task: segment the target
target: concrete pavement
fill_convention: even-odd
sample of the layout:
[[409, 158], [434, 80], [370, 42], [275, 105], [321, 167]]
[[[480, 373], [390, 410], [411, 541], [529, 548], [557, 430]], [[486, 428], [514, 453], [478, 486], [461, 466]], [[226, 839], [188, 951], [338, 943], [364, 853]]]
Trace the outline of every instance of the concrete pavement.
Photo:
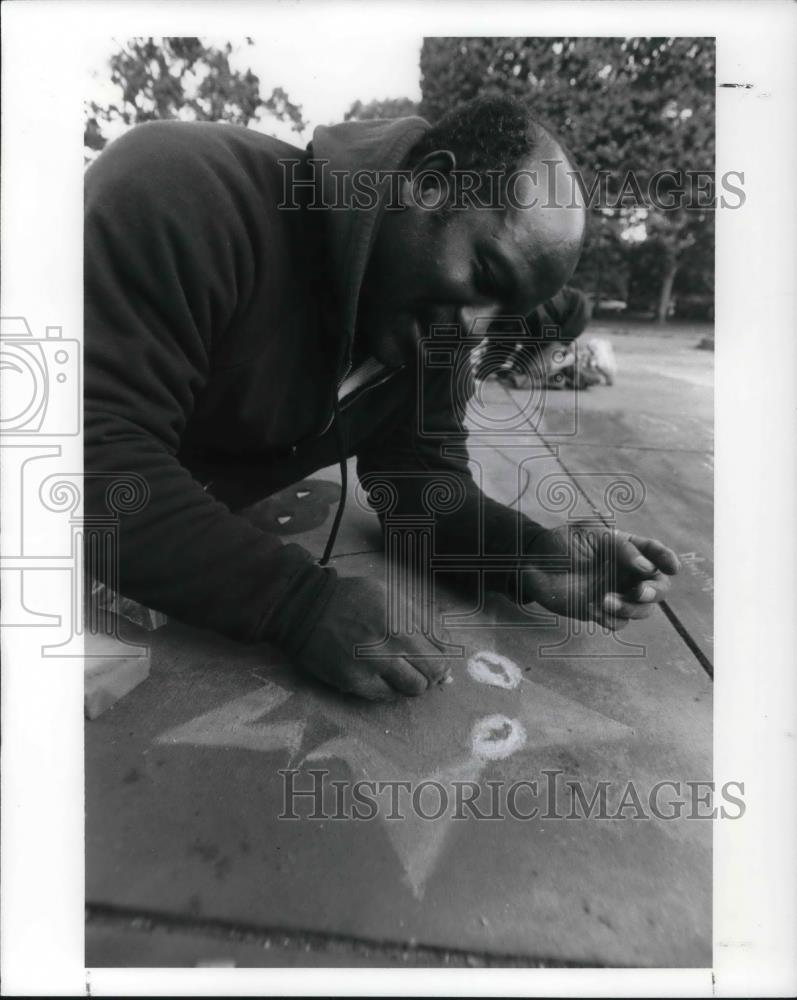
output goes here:
[[[452, 661], [452, 681], [419, 698], [381, 706], [354, 701], [305, 680], [270, 646], [247, 647], [174, 623], [146, 636], [151, 645], [151, 677], [86, 729], [88, 965], [227, 963], [263, 965], [544, 964], [699, 966], [711, 965], [711, 820], [651, 816], [650, 793], [662, 781], [711, 780], [710, 590], [711, 548], [711, 388], [706, 355], [684, 344], [643, 344], [617, 337], [620, 372], [615, 388], [549, 395], [541, 420], [525, 406], [521, 391], [486, 383], [483, 410], [472, 413], [474, 467], [488, 492], [549, 524], [585, 511], [656, 536], [695, 558], [682, 573], [664, 611], [615, 637], [538, 615], [530, 618], [497, 596], [475, 611], [458, 595], [441, 587], [437, 604], [464, 655]], [[259, 512], [316, 553], [323, 547], [337, 492], [335, 470], [325, 470]], [[350, 503], [336, 552], [341, 574], [381, 574], [384, 570], [377, 520]], [[607, 482], [624, 476], [645, 486], [640, 505], [607, 492]], [[608, 818], [584, 818], [578, 793], [590, 798], [604, 783]], [[355, 816], [350, 795], [354, 781], [378, 803], [373, 816]], [[512, 433], [493, 434], [484, 413], [506, 416]], [[566, 510], [555, 508], [558, 481], [574, 484]], [[577, 405], [578, 433], [565, 433]]]

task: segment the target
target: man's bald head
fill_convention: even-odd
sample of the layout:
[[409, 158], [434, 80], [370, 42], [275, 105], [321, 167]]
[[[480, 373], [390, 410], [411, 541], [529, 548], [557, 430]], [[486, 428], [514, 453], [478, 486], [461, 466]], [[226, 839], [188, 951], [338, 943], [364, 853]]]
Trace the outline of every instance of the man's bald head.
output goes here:
[[579, 186], [574, 183], [574, 167], [559, 142], [548, 133], [542, 132], [535, 149], [508, 177], [505, 192], [507, 203], [506, 226], [507, 234], [523, 259], [529, 273], [528, 287], [546, 299], [564, 285], [574, 271], [580, 257], [586, 233], [586, 206]]
[[402, 212], [386, 212], [379, 229], [361, 295], [360, 326], [392, 331], [382, 335], [384, 359], [398, 361], [402, 351], [389, 349], [394, 341], [407, 347], [423, 336], [430, 323], [451, 321], [465, 313], [526, 314], [565, 284], [576, 267], [583, 243], [586, 214], [580, 191], [574, 190], [573, 165], [560, 143], [534, 119], [525, 103], [512, 98], [478, 98], [449, 112], [423, 136], [408, 158], [412, 177], [402, 182]]

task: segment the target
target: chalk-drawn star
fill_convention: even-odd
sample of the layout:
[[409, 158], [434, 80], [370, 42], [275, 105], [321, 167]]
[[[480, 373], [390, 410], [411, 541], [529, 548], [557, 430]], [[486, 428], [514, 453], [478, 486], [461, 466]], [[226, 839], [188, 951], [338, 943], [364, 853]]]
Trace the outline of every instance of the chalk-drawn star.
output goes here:
[[[262, 752], [288, 751], [291, 762], [300, 766], [335, 759], [345, 762], [354, 780], [419, 782], [435, 781], [450, 789], [455, 781], [479, 782], [488, 767], [523, 750], [623, 741], [631, 734], [630, 728], [527, 678], [512, 661], [492, 651], [473, 654], [465, 670], [457, 670], [455, 682], [432, 690], [426, 697], [376, 705], [343, 698], [331, 691], [303, 688], [300, 681], [287, 673], [224, 705], [160, 735], [156, 743], [234, 747]], [[450, 814], [432, 823], [405, 807], [402, 820], [386, 818], [387, 809], [377, 814], [403, 867], [409, 889], [420, 900], [452, 828]], [[318, 730], [327, 731], [337, 731], [330, 738], [317, 737]]]

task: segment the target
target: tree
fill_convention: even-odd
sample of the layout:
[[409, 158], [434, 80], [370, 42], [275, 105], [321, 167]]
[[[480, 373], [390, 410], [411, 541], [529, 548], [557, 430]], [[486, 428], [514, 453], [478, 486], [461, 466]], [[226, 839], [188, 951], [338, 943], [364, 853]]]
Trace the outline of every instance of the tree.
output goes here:
[[595, 212], [591, 217], [586, 240], [577, 270], [569, 283], [587, 293], [591, 293], [596, 304], [605, 299], [626, 299], [628, 290], [629, 256], [632, 248], [622, 238], [617, 219], [607, 213]]
[[261, 98], [258, 77], [248, 69], [242, 72], [231, 67], [229, 58], [236, 52], [229, 41], [220, 48], [193, 37], [169, 37], [161, 39], [137, 38], [129, 40], [110, 59], [110, 81], [117, 87], [118, 99], [110, 103], [88, 102], [85, 110], [84, 143], [89, 161], [109, 141], [103, 127], [122, 128], [153, 120], [174, 119], [201, 121], [223, 121], [246, 126], [270, 116], [282, 121], [291, 121], [293, 131], [302, 131], [305, 126], [300, 106], [291, 102], [287, 93], [280, 87], [274, 88], [268, 99]]
[[344, 121], [355, 120], [391, 119], [418, 115], [418, 104], [405, 96], [400, 98], [389, 98], [382, 100], [372, 100], [366, 103], [356, 100], [344, 115]]
[[[643, 193], [647, 192], [654, 176], [663, 169], [714, 171], [714, 42], [709, 38], [426, 38], [421, 52], [421, 114], [433, 121], [458, 102], [480, 95], [509, 94], [530, 102], [536, 115], [574, 152], [577, 164], [589, 189], [598, 171], [609, 171], [607, 193], [610, 201], [619, 196], [630, 170]], [[706, 212], [687, 209], [662, 210], [650, 204], [643, 224], [661, 265], [655, 312], [662, 321], [668, 316], [671, 293], [687, 254], [706, 243], [699, 239], [701, 228], [709, 225]], [[582, 261], [584, 269], [599, 276], [597, 265], [610, 224], [623, 233], [633, 215], [629, 206], [591, 226]], [[638, 251], [629, 245], [628, 260]]]

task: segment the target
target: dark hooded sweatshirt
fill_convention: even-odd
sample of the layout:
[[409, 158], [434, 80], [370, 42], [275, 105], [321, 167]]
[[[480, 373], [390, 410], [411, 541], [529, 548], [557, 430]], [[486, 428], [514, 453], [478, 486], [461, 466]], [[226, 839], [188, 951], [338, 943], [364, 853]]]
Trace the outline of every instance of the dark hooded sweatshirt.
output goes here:
[[[297, 606], [294, 595], [311, 593], [329, 576], [302, 547], [262, 531], [234, 511], [347, 456], [358, 455], [358, 475], [387, 477], [396, 489], [396, 513], [422, 513], [423, 482], [441, 474], [458, 478], [464, 500], [455, 510], [436, 515], [436, 550], [460, 555], [515, 554], [540, 528], [482, 494], [468, 471], [460, 398], [452, 399], [450, 370], [436, 368], [419, 380], [414, 366], [387, 372], [334, 407], [338, 385], [350, 367], [359, 290], [378, 220], [378, 211], [322, 209], [336, 170], [399, 168], [428, 125], [420, 118], [353, 123], [317, 128], [307, 152], [245, 128], [221, 124], [162, 122], [137, 127], [109, 146], [86, 173], [85, 258], [85, 423], [86, 513], [90, 517], [104, 514], [110, 474], [136, 474], [146, 485], [149, 501], [140, 509], [119, 515], [119, 590], [178, 619], [248, 641], [278, 638]], [[311, 158], [329, 161], [327, 170], [313, 169]]]

